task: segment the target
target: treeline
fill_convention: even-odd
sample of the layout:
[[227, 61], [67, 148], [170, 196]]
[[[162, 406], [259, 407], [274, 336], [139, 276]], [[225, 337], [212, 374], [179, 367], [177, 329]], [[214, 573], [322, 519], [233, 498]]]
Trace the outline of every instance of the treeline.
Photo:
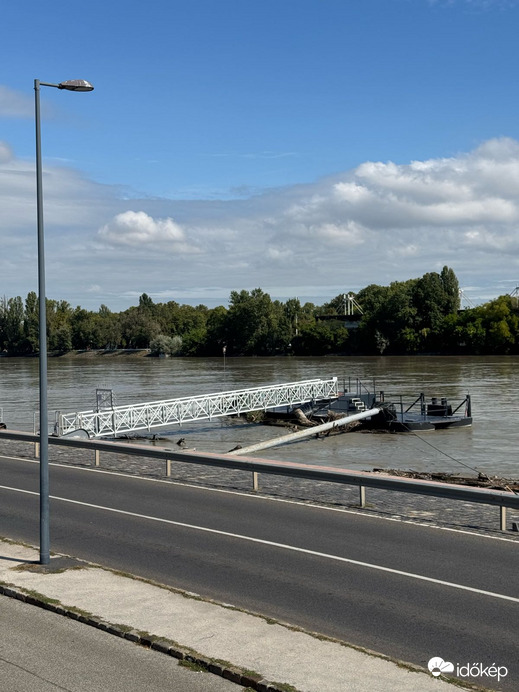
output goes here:
[[[444, 267], [441, 273], [428, 273], [420, 278], [383, 286], [372, 284], [352, 296], [363, 312], [352, 316], [346, 316], [348, 301], [344, 293], [322, 306], [301, 302], [295, 297], [284, 302], [273, 299], [259, 288], [249, 291], [231, 291], [228, 308], [182, 305], [175, 302], [156, 303], [145, 293], [140, 296], [139, 304], [119, 313], [113, 312], [103, 304], [96, 313], [79, 307], [73, 308], [68, 302], [47, 299], [47, 334], [49, 351], [63, 353], [73, 350], [100, 349], [150, 349], [153, 354], [196, 356], [220, 356], [224, 351], [231, 356], [358, 354], [407, 354], [428, 353], [451, 354], [519, 354], [519, 313], [510, 296], [503, 296], [481, 306], [460, 311], [458, 281], [452, 269]], [[10, 355], [30, 355], [38, 352], [38, 296], [31, 291], [26, 297], [4, 298], [0, 301], [0, 350]]]

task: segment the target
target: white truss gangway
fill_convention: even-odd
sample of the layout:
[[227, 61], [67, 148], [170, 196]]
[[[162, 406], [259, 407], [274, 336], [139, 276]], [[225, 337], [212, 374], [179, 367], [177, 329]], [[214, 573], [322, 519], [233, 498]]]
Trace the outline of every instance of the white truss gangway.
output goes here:
[[146, 430], [171, 424], [180, 424], [192, 421], [208, 419], [285, 406], [336, 399], [339, 395], [337, 376], [327, 380], [315, 379], [197, 396], [177, 399], [114, 407], [97, 411], [87, 411], [58, 415], [56, 429], [59, 436], [72, 434], [80, 430], [86, 431], [90, 438], [111, 437], [140, 430]]

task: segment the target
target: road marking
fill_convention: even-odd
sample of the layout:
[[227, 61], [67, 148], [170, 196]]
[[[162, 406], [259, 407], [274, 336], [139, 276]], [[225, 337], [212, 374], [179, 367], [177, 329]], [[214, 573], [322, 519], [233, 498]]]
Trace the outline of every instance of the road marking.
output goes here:
[[[312, 550], [290, 545], [219, 530], [137, 513], [51, 495], [50, 499], [81, 506], [171, 525], [202, 532], [233, 538], [321, 558], [376, 570], [415, 579], [491, 597], [519, 603], [519, 597], [513, 597], [468, 586], [454, 583], [396, 569]], [[0, 485], [0, 489], [8, 490], [25, 494], [39, 496], [39, 492], [24, 490]]]
[[[496, 541], [503, 541], [513, 543], [518, 543], [515, 539], [504, 536], [496, 536], [454, 527], [449, 527], [422, 522], [418, 518], [412, 519], [406, 519], [396, 516], [381, 516], [377, 514], [372, 514], [359, 510], [336, 507], [331, 507], [313, 502], [304, 502], [289, 498], [275, 497], [259, 493], [255, 494], [223, 488], [217, 488], [190, 483], [186, 481], [176, 481], [145, 477], [118, 471], [106, 470], [98, 468], [88, 468], [55, 462], [49, 462], [50, 466], [97, 474], [103, 474], [122, 477], [134, 480], [175, 486], [186, 487], [201, 491], [235, 495], [259, 501], [266, 501], [290, 504], [327, 511], [353, 515], [372, 520], [391, 521], [433, 530], [451, 532]], [[39, 459], [34, 460], [23, 457], [9, 457], [1, 454], [0, 457], [17, 461], [23, 461], [39, 465]]]

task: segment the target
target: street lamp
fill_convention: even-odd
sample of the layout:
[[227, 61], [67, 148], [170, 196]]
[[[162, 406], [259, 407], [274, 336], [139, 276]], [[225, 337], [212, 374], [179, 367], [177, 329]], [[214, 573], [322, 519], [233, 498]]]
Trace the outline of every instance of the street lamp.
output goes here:
[[68, 80], [58, 84], [42, 82], [34, 79], [35, 101], [36, 147], [36, 176], [37, 210], [38, 262], [39, 327], [39, 378], [40, 474], [40, 564], [47, 565], [50, 561], [49, 518], [49, 479], [48, 456], [48, 423], [47, 400], [47, 346], [44, 241], [42, 171], [41, 142], [40, 107], [40, 86], [54, 87], [61, 90], [74, 91], [92, 91], [94, 87], [88, 82], [84, 80]]

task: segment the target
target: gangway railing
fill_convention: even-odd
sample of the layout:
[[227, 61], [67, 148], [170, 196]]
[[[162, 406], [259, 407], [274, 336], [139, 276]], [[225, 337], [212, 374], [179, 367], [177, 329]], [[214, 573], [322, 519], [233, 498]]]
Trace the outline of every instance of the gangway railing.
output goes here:
[[91, 438], [109, 437], [140, 430], [149, 430], [153, 428], [199, 420], [210, 420], [220, 417], [316, 401], [325, 401], [339, 398], [338, 378], [334, 377], [326, 380], [316, 379], [209, 394], [183, 398], [122, 406], [96, 411], [87, 411], [57, 415], [56, 433], [60, 436], [71, 434], [78, 430], [86, 431]]

